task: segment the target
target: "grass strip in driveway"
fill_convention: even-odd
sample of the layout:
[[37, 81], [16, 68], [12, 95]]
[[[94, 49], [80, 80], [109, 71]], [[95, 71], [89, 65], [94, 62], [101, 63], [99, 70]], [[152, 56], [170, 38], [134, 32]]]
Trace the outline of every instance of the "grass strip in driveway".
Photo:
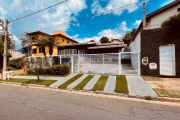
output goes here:
[[78, 90], [82, 90], [87, 83], [95, 76], [93, 75], [89, 75], [75, 87], [72, 89]]
[[92, 90], [94, 91], [98, 90], [99, 91], [103, 91], [108, 78], [108, 76], [106, 76], [102, 75], [94, 86]]
[[58, 87], [59, 88], [63, 89], [68, 88], [66, 87], [75, 81], [83, 75], [84, 74], [77, 74], [77, 75], [71, 78], [67, 81]]
[[161, 97], [167, 97], [176, 98], [180, 98], [180, 91], [176, 90], [173, 90], [161, 89], [154, 88], [155, 92]]
[[121, 93], [128, 93], [129, 92], [128, 89], [127, 81], [125, 75], [120, 75], [116, 76], [116, 83], [114, 92]]
[[2, 80], [0, 81], [9, 82], [14, 82], [18, 83], [31, 84], [44, 85], [48, 86], [47, 87], [51, 85], [53, 83], [57, 81], [55, 80], [42, 80], [38, 81], [34, 79], [21, 79], [15, 78], [11, 78], [8, 80]]

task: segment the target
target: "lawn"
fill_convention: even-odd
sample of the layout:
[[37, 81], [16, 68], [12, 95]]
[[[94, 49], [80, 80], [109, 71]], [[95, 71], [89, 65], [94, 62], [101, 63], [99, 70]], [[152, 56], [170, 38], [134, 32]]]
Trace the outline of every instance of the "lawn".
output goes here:
[[154, 88], [156, 89], [154, 89], [157, 94], [161, 97], [169, 97], [176, 98], [180, 98], [180, 91], [174, 90], [160, 89]]
[[[55, 77], [65, 77], [69, 75], [70, 74], [64, 75], [45, 75], [41, 74], [40, 76]], [[38, 75], [30, 74], [17, 74], [20, 76], [36, 76]]]
[[44, 85], [46, 85], [48, 87], [53, 83], [57, 81], [55, 80], [42, 80], [38, 81], [33, 79], [19, 79], [15, 78], [11, 78], [8, 80], [1, 80], [2, 83], [2, 81], [7, 82], [14, 82], [18, 83], [31, 84]]
[[75, 87], [72, 89], [78, 90], [82, 90], [87, 83], [95, 76], [93, 75], [89, 75]]
[[116, 84], [114, 92], [121, 93], [128, 93], [129, 92], [128, 89], [127, 81], [125, 75], [120, 75], [116, 76]]
[[142, 76], [142, 78], [146, 81], [163, 81], [158, 77], [146, 76]]
[[103, 91], [108, 78], [108, 76], [106, 76], [102, 75], [94, 86], [92, 90], [94, 91], [98, 90], [99, 91]]
[[77, 74], [77, 75], [73, 77], [58, 87], [58, 88], [65, 89], [66, 89], [68, 85], [69, 85], [75, 81], [83, 75], [84, 74]]

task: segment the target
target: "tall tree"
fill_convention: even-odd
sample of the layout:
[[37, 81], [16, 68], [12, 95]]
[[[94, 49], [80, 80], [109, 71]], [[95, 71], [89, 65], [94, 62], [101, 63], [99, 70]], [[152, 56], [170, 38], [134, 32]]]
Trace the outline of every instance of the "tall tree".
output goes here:
[[134, 28], [131, 30], [132, 31], [127, 33], [123, 36], [122, 41], [126, 44], [127, 44], [128, 47], [131, 42], [136, 32], [136, 29]]
[[95, 40], [91, 40], [88, 42], [95, 42]]
[[51, 60], [50, 58], [50, 63], [52, 66], [52, 59], [53, 49], [55, 46], [60, 44], [57, 39], [53, 36], [45, 36], [47, 37], [39, 38], [34, 42], [36, 43], [43, 48], [42, 49], [42, 50], [44, 54], [44, 55], [46, 59], [46, 54], [47, 54], [45, 50], [45, 47], [49, 47], [49, 53]]
[[101, 44], [104, 43], [108, 43], [109, 42], [109, 38], [104, 36], [100, 39]]

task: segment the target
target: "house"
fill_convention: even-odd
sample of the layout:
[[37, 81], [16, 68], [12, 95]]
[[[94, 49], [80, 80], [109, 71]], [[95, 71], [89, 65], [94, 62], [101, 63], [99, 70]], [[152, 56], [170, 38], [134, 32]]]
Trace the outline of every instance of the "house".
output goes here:
[[[29, 37], [31, 41], [32, 41], [38, 38], [42, 38], [48, 36], [53, 36], [58, 40], [59, 44], [63, 45], [67, 44], [71, 44], [78, 43], [78, 42], [66, 36], [66, 33], [62, 31], [56, 31], [51, 34], [53, 35], [50, 35], [41, 31], [37, 31], [35, 32], [27, 33], [27, 34]], [[43, 54], [42, 47], [37, 45], [36, 43], [32, 42], [32, 56], [44, 56]], [[58, 47], [54, 47], [53, 49], [53, 53], [52, 56], [57, 56], [58, 54]], [[49, 55], [49, 51], [48, 47], [45, 47], [45, 50], [47, 54], [47, 56]]]
[[[141, 75], [162, 76], [176, 77], [180, 77], [180, 62], [179, 64], [180, 56], [179, 52], [180, 50], [180, 42], [178, 42], [180, 39], [179, 33], [180, 29], [176, 29], [171, 27], [161, 28], [161, 23], [167, 19], [171, 16], [179, 13], [180, 11], [180, 0], [175, 0], [175, 1], [147, 15], [145, 24], [147, 25], [143, 26], [143, 21], [142, 21], [137, 30], [133, 38], [131, 43], [126, 51], [132, 52], [137, 51], [141, 52], [140, 53], [140, 59], [139, 64], [140, 62]], [[135, 55], [131, 55], [132, 66], [136, 69], [137, 69], [137, 56]]]

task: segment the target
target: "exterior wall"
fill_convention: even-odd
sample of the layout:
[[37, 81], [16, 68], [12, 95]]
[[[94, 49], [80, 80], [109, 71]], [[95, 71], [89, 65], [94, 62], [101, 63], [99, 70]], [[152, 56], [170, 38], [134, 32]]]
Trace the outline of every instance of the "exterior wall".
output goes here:
[[24, 52], [24, 54], [22, 53], [17, 50], [7, 50], [11, 53], [12, 57], [10, 59], [18, 58], [22, 57], [26, 55]]
[[[140, 48], [141, 43], [141, 39], [140, 32], [139, 32], [135, 40], [132, 42], [131, 43], [129, 46], [129, 51], [132, 52], [140, 52], [141, 50], [141, 46]], [[139, 64], [138, 59], [138, 54], [137, 53], [135, 54], [131, 54], [131, 61], [132, 67], [136, 70], [138, 70], [138, 62]]]
[[180, 8], [180, 2], [179, 4], [175, 6], [165, 10], [162, 12], [161, 12], [158, 14], [152, 17], [151, 18], [151, 19], [147, 21], [148, 25], [147, 28], [159, 28], [160, 27], [162, 22], [169, 18], [169, 17], [173, 15], [178, 14], [177, 8]]
[[179, 33], [180, 29], [179, 30], [169, 27], [165, 28], [162, 28], [149, 30], [145, 30], [141, 32], [141, 61], [143, 57], [148, 57], [150, 63], [152, 62], [157, 63], [157, 70], [150, 70], [149, 68], [149, 64], [147, 65], [143, 65], [141, 62], [141, 75], [154, 76], [160, 76], [159, 52], [159, 47], [164, 45], [173, 44], [175, 45], [175, 56], [176, 62], [175, 60], [176, 68], [176, 76], [173, 77], [180, 77], [180, 41], [180, 37]]

